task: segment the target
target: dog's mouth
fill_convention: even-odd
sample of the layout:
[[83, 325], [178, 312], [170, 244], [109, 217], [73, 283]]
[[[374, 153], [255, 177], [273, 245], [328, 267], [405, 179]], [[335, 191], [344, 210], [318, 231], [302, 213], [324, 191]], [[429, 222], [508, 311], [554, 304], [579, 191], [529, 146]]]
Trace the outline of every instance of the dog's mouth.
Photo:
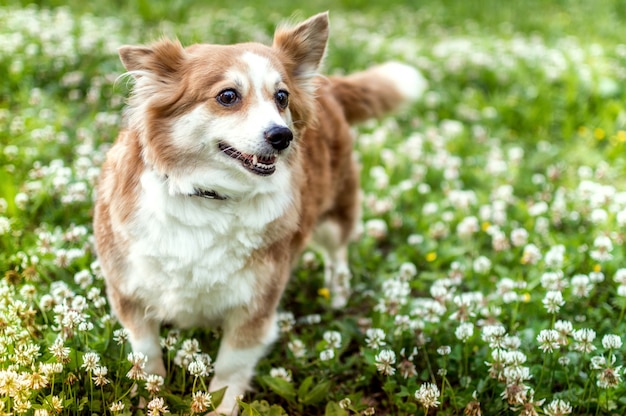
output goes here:
[[218, 146], [221, 152], [235, 160], [239, 161], [244, 168], [253, 173], [262, 176], [268, 176], [274, 173], [276, 169], [276, 164], [277, 157], [275, 154], [269, 155], [260, 155], [243, 153], [227, 143], [219, 142]]

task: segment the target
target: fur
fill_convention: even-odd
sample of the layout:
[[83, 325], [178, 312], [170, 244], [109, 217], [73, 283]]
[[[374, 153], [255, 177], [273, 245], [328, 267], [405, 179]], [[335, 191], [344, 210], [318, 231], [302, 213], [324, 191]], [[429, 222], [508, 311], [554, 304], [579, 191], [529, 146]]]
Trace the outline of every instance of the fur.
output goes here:
[[[184, 48], [179, 42], [163, 39], [149, 46], [123, 46], [119, 57], [135, 82], [126, 115], [127, 124], [108, 154], [99, 181], [94, 223], [98, 254], [106, 280], [108, 297], [121, 324], [129, 330], [132, 347], [148, 356], [147, 372], [165, 375], [159, 343], [159, 327], [164, 322], [180, 327], [221, 325], [223, 336], [210, 389], [228, 388], [218, 413], [237, 414], [237, 398], [248, 389], [256, 363], [276, 337], [275, 313], [293, 264], [313, 237], [325, 253], [327, 285], [333, 290], [333, 307], [345, 306], [349, 293], [347, 245], [359, 215], [359, 185], [357, 169], [352, 156], [351, 123], [382, 115], [419, 96], [426, 85], [415, 68], [392, 62], [346, 77], [319, 77], [318, 72], [328, 39], [328, 14], [321, 13], [296, 26], [278, 28], [271, 47], [253, 43], [226, 46], [201, 44]], [[268, 137], [273, 128], [293, 134], [275, 146]], [[288, 105], [280, 101], [288, 93]]]

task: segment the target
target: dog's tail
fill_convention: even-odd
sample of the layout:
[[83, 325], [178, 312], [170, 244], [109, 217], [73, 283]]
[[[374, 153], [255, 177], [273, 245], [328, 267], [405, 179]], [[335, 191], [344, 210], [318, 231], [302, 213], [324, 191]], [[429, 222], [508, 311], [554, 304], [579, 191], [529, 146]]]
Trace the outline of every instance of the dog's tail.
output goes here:
[[354, 123], [381, 116], [392, 111], [406, 103], [415, 101], [421, 97], [427, 87], [427, 82], [418, 70], [411, 66], [397, 62], [388, 62], [370, 68], [364, 71], [355, 73], [344, 77], [330, 77], [333, 94], [340, 103], [349, 122]]

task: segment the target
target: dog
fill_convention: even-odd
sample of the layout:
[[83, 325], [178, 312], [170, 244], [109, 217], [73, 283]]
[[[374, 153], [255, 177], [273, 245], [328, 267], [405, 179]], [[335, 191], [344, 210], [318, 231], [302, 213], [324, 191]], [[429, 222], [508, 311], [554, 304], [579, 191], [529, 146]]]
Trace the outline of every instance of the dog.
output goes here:
[[323, 249], [326, 283], [332, 294], [332, 307], [344, 307], [350, 293], [347, 246], [360, 215], [358, 168], [352, 153], [353, 139], [351, 124], [383, 115], [419, 97], [426, 85], [416, 68], [392, 61], [345, 77], [323, 77], [318, 74], [327, 46], [329, 31], [328, 13], [320, 13], [299, 24], [277, 27], [271, 47], [254, 42], [231, 45], [196, 44], [185, 48], [177, 41], [164, 38], [148, 46], [121, 46], [119, 56], [134, 84], [125, 115], [126, 122], [106, 157], [99, 180], [94, 215], [94, 229], [97, 251], [113, 312], [128, 331], [132, 349], [147, 356], [146, 372], [166, 376], [159, 339], [160, 325], [166, 322], [180, 328], [219, 325], [223, 332], [209, 391], [228, 387], [216, 413], [238, 414], [237, 400], [248, 389], [256, 364], [277, 337], [275, 313], [294, 263], [311, 240]]

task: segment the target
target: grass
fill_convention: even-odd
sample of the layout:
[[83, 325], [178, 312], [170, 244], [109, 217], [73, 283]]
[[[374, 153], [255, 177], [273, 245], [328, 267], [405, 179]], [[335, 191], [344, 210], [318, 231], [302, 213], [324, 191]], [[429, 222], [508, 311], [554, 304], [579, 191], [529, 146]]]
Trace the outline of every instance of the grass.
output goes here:
[[91, 224], [93, 188], [105, 153], [118, 132], [127, 85], [116, 81], [123, 70], [115, 54], [119, 44], [149, 42], [163, 33], [191, 42], [269, 41], [274, 25], [285, 17], [331, 9], [332, 33], [326, 65], [328, 73], [356, 70], [390, 58], [418, 66], [430, 82], [424, 99], [397, 116], [360, 125], [357, 149], [363, 168], [364, 207], [363, 230], [350, 252], [355, 291], [345, 311], [331, 311], [323, 283], [323, 267], [317, 253], [305, 252], [282, 301], [281, 338], [258, 366], [253, 391], [242, 399], [243, 415], [444, 414], [625, 414], [626, 390], [623, 381], [626, 279], [624, 239], [626, 223], [626, 90], [626, 50], [622, 36], [626, 12], [619, 1], [521, 1], [505, 5], [495, 1], [316, 1], [294, 6], [284, 0], [252, 6], [239, 0], [210, 3], [182, 0], [174, 2], [40, 2], [36, 7], [12, 1], [0, 7], [0, 265], [4, 278], [0, 284], [0, 414], [159, 414], [165, 406], [171, 413], [190, 414], [219, 402], [219, 392], [205, 392], [210, 378], [189, 373], [190, 360], [209, 364], [219, 345], [218, 329], [162, 330], [170, 370], [166, 379], [134, 379], [129, 346], [108, 308], [93, 246]]

